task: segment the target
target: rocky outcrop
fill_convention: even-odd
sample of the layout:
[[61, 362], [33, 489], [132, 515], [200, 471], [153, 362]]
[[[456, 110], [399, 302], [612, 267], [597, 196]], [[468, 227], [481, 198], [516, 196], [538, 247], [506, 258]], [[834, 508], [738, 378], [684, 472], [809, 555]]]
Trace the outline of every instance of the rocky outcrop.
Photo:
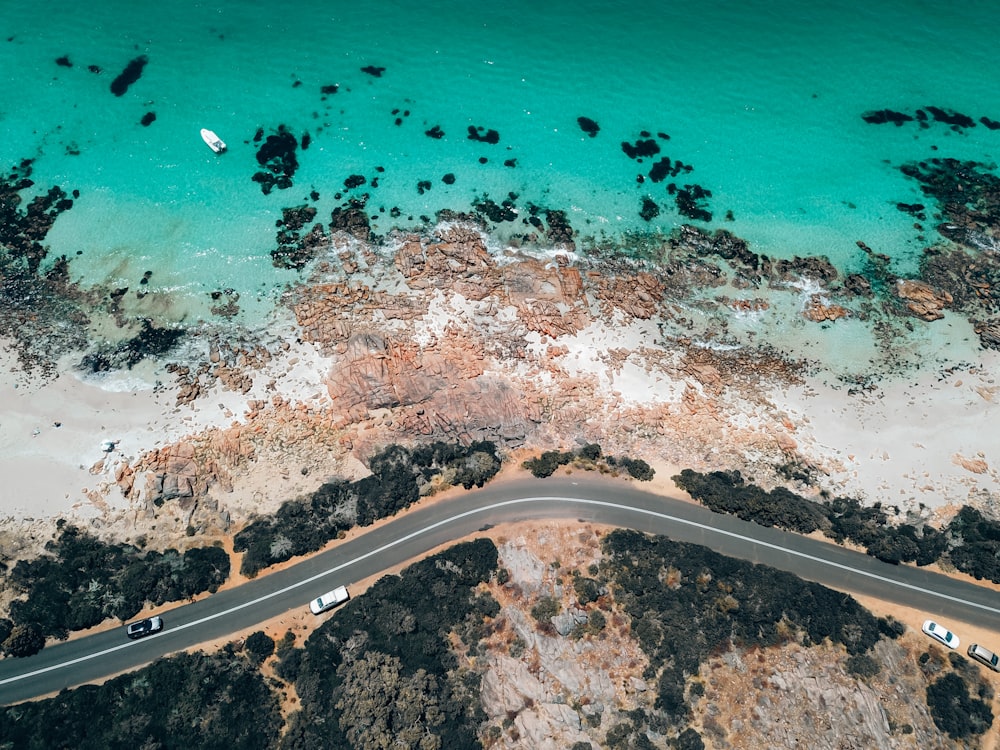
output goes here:
[[811, 296], [806, 305], [803, 311], [803, 315], [806, 319], [816, 322], [834, 321], [845, 317], [849, 317], [850, 313], [847, 309], [839, 305], [827, 302], [821, 295], [816, 294]]
[[907, 309], [916, 316], [928, 321], [933, 321], [944, 317], [942, 310], [952, 304], [953, 298], [949, 292], [935, 289], [922, 281], [907, 279], [898, 279], [896, 283], [896, 293], [898, 297], [906, 302]]
[[981, 343], [984, 348], [995, 349], [1000, 349], [1000, 319], [996, 319], [988, 321], [979, 322], [974, 325], [974, 330], [979, 337]]
[[847, 746], [892, 750], [914, 747], [958, 748], [936, 728], [923, 701], [913, 701], [913, 694], [926, 691], [926, 680], [918, 673], [913, 656], [895, 641], [882, 640], [873, 649], [873, 655], [882, 666], [878, 678], [862, 681], [845, 670], [843, 653], [827, 646], [804, 648], [792, 645], [747, 657], [735, 650], [702, 665], [701, 678], [705, 687], [704, 696], [696, 705], [693, 713], [700, 718], [702, 736], [716, 747], [737, 747], [800, 748], [805, 744], [818, 750], [838, 750]]

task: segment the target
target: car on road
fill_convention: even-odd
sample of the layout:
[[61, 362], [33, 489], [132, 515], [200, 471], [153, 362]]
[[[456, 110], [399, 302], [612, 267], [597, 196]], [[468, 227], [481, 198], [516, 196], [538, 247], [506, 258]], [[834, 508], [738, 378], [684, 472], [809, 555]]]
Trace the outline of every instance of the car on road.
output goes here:
[[1000, 656], [978, 644], [973, 644], [968, 647], [967, 654], [973, 659], [980, 662], [995, 672], [1000, 672]]
[[131, 639], [137, 639], [160, 631], [163, 627], [162, 617], [155, 616], [128, 624], [126, 631], [127, 637]]
[[341, 604], [345, 602], [349, 599], [349, 594], [346, 586], [341, 586], [311, 601], [309, 605], [311, 612], [317, 615]]
[[938, 641], [950, 649], [954, 649], [958, 647], [960, 642], [958, 636], [932, 620], [926, 620], [922, 626], [922, 630], [925, 634]]

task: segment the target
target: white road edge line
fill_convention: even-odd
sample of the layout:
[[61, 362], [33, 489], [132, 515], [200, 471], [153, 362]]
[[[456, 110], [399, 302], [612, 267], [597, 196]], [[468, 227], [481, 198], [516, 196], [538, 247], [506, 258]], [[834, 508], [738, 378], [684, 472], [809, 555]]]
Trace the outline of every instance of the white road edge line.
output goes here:
[[[298, 588], [448, 524], [476, 514], [520, 504], [551, 501], [606, 507], [627, 511], [701, 529], [716, 534], [738, 539], [904, 588], [998, 614], [1000, 609], [934, 591], [801, 552], [708, 525], [651, 510], [605, 501], [577, 498], [542, 496], [502, 501], [463, 512], [431, 524], [327, 570], [273, 592], [222, 611], [173, 628], [168, 632], [174, 632], [195, 626], [241, 610]], [[65, 662], [0, 680], [0, 685], [17, 681], [100, 657], [128, 647], [140, 645], [141, 641], [133, 641]], [[146, 641], [161, 636], [162, 632], [142, 640]]]

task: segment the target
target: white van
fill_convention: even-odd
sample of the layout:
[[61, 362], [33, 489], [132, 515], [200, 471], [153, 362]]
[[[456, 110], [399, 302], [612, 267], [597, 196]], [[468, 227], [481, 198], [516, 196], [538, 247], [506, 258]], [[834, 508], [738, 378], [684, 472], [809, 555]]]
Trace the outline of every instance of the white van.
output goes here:
[[341, 604], [345, 602], [349, 599], [349, 594], [346, 586], [341, 586], [311, 601], [309, 605], [311, 612], [317, 615]]

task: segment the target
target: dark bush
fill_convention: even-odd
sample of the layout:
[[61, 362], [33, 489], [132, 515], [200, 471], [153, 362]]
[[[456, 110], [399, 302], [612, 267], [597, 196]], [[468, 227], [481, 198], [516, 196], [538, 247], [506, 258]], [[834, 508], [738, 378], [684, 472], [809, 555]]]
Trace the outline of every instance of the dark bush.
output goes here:
[[275, 642], [271, 637], [262, 631], [256, 631], [247, 637], [244, 647], [252, 663], [256, 664], [260, 664], [274, 653], [275, 649]]
[[[365, 593], [338, 610], [307, 639], [295, 683], [302, 708], [293, 718], [280, 746], [288, 750], [304, 748], [352, 747], [347, 731], [358, 733], [357, 715], [342, 723], [342, 711], [355, 709], [369, 698], [382, 707], [385, 696], [364, 696], [364, 691], [376, 688], [400, 699], [400, 705], [408, 704], [404, 692], [409, 691], [416, 711], [429, 702], [437, 705], [442, 723], [426, 726], [436, 743], [451, 750], [478, 748], [477, 729], [486, 718], [479, 703], [478, 679], [473, 675], [461, 683], [448, 679], [448, 672], [458, 666], [448, 643], [452, 633], [475, 633], [477, 628], [468, 626], [500, 608], [474, 592], [475, 586], [496, 574], [497, 550], [489, 539], [481, 539], [457, 545], [408, 567], [399, 575], [386, 575]], [[383, 686], [357, 679], [364, 663], [386, 665], [390, 679]], [[412, 677], [423, 669], [421, 678]]]
[[970, 696], [967, 684], [964, 679], [954, 672], [949, 672], [939, 678], [928, 686], [926, 693], [927, 704], [937, 727], [954, 739], [959, 739], [982, 734], [991, 727], [994, 717], [990, 706], [981, 700], [975, 699]]
[[986, 519], [980, 512], [969, 506], [965, 506], [956, 515], [945, 530], [953, 545], [948, 554], [951, 561], [956, 568], [979, 579], [987, 579], [995, 583], [1000, 583], [1000, 523]]
[[0, 645], [8, 638], [12, 631], [14, 624], [9, 618], [0, 618]]
[[888, 617], [880, 617], [877, 621], [878, 629], [881, 634], [895, 640], [906, 632], [906, 626], [902, 623], [890, 616]]
[[857, 676], [864, 678], [870, 678], [876, 676], [881, 670], [881, 664], [875, 659], [866, 653], [864, 654], [855, 654], [848, 657], [845, 665], [848, 672]]
[[573, 456], [572, 452], [546, 451], [541, 454], [538, 458], [529, 459], [523, 463], [523, 467], [531, 472], [534, 477], [541, 478], [545, 478], [552, 475], [560, 466], [568, 464], [572, 460]]
[[922, 566], [935, 562], [947, 555], [958, 569], [977, 577], [1000, 582], [1000, 523], [989, 521], [973, 508], [963, 508], [943, 533], [928, 525], [893, 524], [879, 502], [866, 508], [857, 499], [837, 497], [823, 503], [815, 503], [780, 487], [768, 492], [746, 482], [739, 471], [702, 474], [685, 469], [673, 478], [678, 485], [707, 507], [767, 526], [775, 526], [802, 533], [809, 533], [817, 529], [838, 542], [848, 540], [865, 548], [868, 554], [888, 563], [914, 562]]
[[696, 730], [689, 728], [683, 731], [672, 744], [676, 750], [704, 750], [704, 744], [701, 737]]
[[802, 533], [810, 533], [825, 525], [825, 515], [821, 507], [783, 488], [777, 488], [769, 493], [754, 485], [745, 482], [740, 472], [713, 472], [702, 475], [687, 468], [673, 478], [679, 487], [689, 493], [692, 497], [716, 512], [733, 514], [744, 520], [750, 521], [766, 526], [775, 526]]
[[6, 656], [15, 657], [24, 657], [31, 656], [41, 651], [45, 644], [45, 638], [39, 625], [33, 623], [15, 625], [2, 645], [3, 652]]
[[602, 454], [601, 445], [592, 443], [584, 445], [580, 449], [580, 456], [585, 459], [591, 461], [596, 461], [601, 458]]
[[601, 586], [599, 582], [591, 578], [580, 576], [574, 578], [574, 588], [577, 598], [578, 603], [582, 606], [595, 601], [601, 596]]
[[643, 481], [651, 481], [655, 473], [648, 463], [641, 459], [624, 458], [620, 458], [619, 462], [633, 478]]
[[[605, 536], [602, 545], [605, 556], [600, 569], [619, 604], [631, 618], [632, 632], [649, 660], [649, 672], [661, 670], [656, 703], [675, 723], [684, 722], [689, 709], [685, 701], [686, 675], [695, 674], [707, 656], [734, 647], [749, 648], [780, 643], [779, 623], [784, 621], [792, 630], [802, 632], [806, 643], [819, 643], [827, 639], [844, 645], [850, 654], [864, 654], [880, 639], [878, 621], [851, 597], [781, 571], [723, 556], [697, 545], [680, 543], [634, 531], [614, 530]], [[670, 584], [663, 582], [664, 572], [669, 570]]]

